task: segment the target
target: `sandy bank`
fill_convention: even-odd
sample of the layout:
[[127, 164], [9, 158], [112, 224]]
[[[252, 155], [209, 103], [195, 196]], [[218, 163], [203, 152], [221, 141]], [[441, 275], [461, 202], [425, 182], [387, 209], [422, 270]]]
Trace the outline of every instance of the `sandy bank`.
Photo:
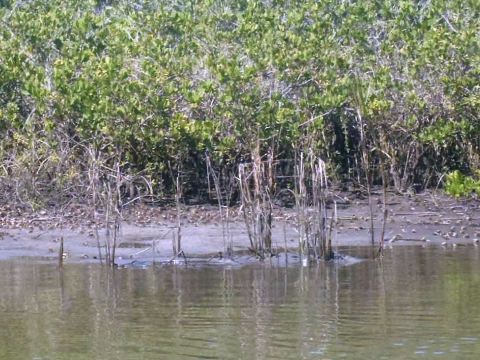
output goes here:
[[[412, 196], [389, 195], [388, 203], [389, 213], [386, 230], [386, 246], [409, 245], [454, 247], [459, 246], [475, 246], [480, 234], [480, 208], [478, 200], [459, 201], [437, 194], [426, 193]], [[6, 207], [0, 213], [0, 259], [19, 257], [42, 257], [55, 259], [58, 255], [59, 239], [63, 237], [67, 261], [95, 261], [98, 251], [91, 221], [86, 210], [80, 207], [76, 209], [62, 212], [49, 210], [25, 213]], [[175, 212], [171, 209], [163, 209], [144, 206], [137, 206], [127, 212], [121, 228], [121, 236], [116, 255], [124, 259], [157, 256], [161, 258], [172, 257], [172, 240], [175, 229]], [[246, 230], [237, 209], [231, 210], [232, 218], [225, 233], [215, 207], [205, 206], [190, 206], [184, 208], [182, 219], [182, 246], [186, 256], [199, 256], [217, 253], [224, 250], [224, 239], [232, 239], [235, 251], [248, 250], [249, 242]], [[338, 221], [334, 242], [334, 246], [370, 246], [368, 200], [349, 195], [338, 206]], [[275, 248], [283, 250], [285, 242], [290, 249], [296, 248], [298, 239], [295, 227], [295, 214], [293, 209], [275, 208], [273, 239]], [[378, 241], [381, 225], [381, 199], [379, 194], [374, 196], [375, 211], [375, 233]], [[103, 243], [105, 236], [105, 230], [100, 230], [100, 237]]]

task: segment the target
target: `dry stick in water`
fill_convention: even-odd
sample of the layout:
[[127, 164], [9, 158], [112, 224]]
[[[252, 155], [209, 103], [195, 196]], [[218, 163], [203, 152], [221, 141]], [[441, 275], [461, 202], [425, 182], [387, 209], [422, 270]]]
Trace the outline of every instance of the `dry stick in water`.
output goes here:
[[362, 153], [361, 160], [362, 158], [362, 166], [364, 170], [365, 174], [366, 185], [369, 203], [370, 221], [370, 227], [371, 243], [374, 247], [374, 241], [375, 237], [374, 232], [373, 207], [373, 203], [371, 191], [372, 185], [372, 175], [370, 169], [370, 158], [366, 143], [364, 128], [364, 124], [360, 108], [357, 107], [357, 118], [359, 122], [360, 136], [360, 145]]
[[[122, 176], [120, 169], [119, 161], [117, 160], [115, 164], [109, 179], [107, 181], [106, 208], [106, 255], [107, 257], [106, 262], [111, 266], [115, 266], [115, 254], [120, 232], [120, 228], [122, 215], [121, 187], [123, 183]], [[111, 218], [113, 215], [113, 229], [111, 229]], [[111, 188], [113, 184], [114, 189]]]
[[111, 245], [111, 240], [110, 223], [111, 201], [111, 188], [110, 184], [107, 179], [106, 199], [105, 202], [106, 209], [105, 210], [105, 227], [106, 225], [105, 251], [106, 262], [109, 266], [111, 263], [111, 249], [110, 251]]
[[98, 227], [98, 192], [99, 176], [98, 155], [95, 150], [90, 147], [88, 148], [89, 158], [91, 163], [89, 168], [88, 173], [92, 195], [92, 212], [94, 224], [94, 235], [97, 245], [98, 253], [98, 257], [101, 264], [103, 263], [101, 247], [99, 234]]
[[313, 244], [314, 254], [316, 260], [319, 256], [324, 257], [327, 251], [326, 247], [327, 237], [327, 216], [325, 200], [325, 192], [326, 180], [324, 180], [325, 174], [323, 161], [318, 160], [318, 163], [310, 151], [309, 158], [312, 183], [312, 203], [315, 211], [314, 218], [315, 216], [314, 225], [314, 241], [317, 242]]
[[257, 239], [257, 250], [262, 258], [264, 257], [264, 247], [262, 233], [262, 225], [263, 227], [262, 218], [262, 209], [260, 201], [261, 191], [261, 180], [260, 178], [262, 169], [261, 168], [262, 166], [260, 156], [258, 153], [258, 142], [257, 145], [257, 150], [254, 155], [253, 162], [253, 166], [254, 196], [253, 194], [254, 202], [254, 216], [255, 220], [253, 226], [254, 224], [254, 232]]
[[[270, 196], [274, 186], [273, 173], [273, 155], [271, 155], [267, 161], [263, 162], [259, 154], [258, 144], [252, 155], [252, 162], [249, 164], [240, 164], [238, 168], [239, 174], [239, 186], [241, 195], [242, 211], [248, 234], [250, 240], [251, 250], [257, 254], [260, 258], [264, 258], [266, 252], [271, 253], [272, 240], [271, 237], [272, 215], [273, 210]], [[247, 173], [247, 167], [249, 170], [248, 175]]]
[[[177, 222], [176, 227], [176, 232], [173, 233], [172, 243], [172, 247], [174, 259], [178, 257], [182, 251], [181, 246], [181, 206], [180, 202], [181, 192], [182, 191], [180, 181], [180, 169], [181, 168], [177, 167], [176, 172], [176, 176], [174, 176], [171, 164], [169, 160], [168, 166], [170, 173], [171, 179], [175, 181], [175, 194], [176, 214], [176, 218]], [[180, 160], [177, 159], [179, 164]]]
[[64, 241], [63, 237], [64, 236], [60, 237], [60, 244], [58, 258], [59, 267], [61, 268], [63, 267], [64, 253]]
[[299, 247], [300, 257], [309, 256], [309, 225], [310, 219], [307, 214], [307, 193], [306, 178], [303, 151], [300, 154], [300, 159], [295, 166], [296, 171], [295, 182], [296, 183], [295, 188], [296, 194], [295, 194], [297, 213], [297, 224], [299, 235]]
[[[132, 199], [125, 203], [123, 202], [122, 193], [122, 187], [125, 185], [133, 186], [133, 181], [137, 178], [145, 182], [151, 196], [153, 192], [151, 184], [145, 177], [141, 176], [136, 177], [126, 176], [121, 172], [119, 159], [117, 159], [113, 168], [111, 177], [115, 188], [113, 193], [109, 182], [109, 189], [107, 203], [110, 204], [109, 208], [114, 210], [113, 231], [113, 239], [109, 239], [108, 252], [109, 264], [114, 267], [115, 263], [116, 250], [121, 236], [121, 226], [123, 218], [123, 209], [129, 204], [147, 195], [140, 195]], [[108, 227], [110, 225], [107, 220]]]
[[247, 233], [250, 241], [251, 249], [256, 252], [257, 246], [255, 239], [254, 234], [251, 228], [252, 224], [252, 220], [251, 219], [253, 211], [252, 212], [253, 208], [251, 196], [249, 189], [249, 178], [252, 174], [247, 175], [245, 170], [246, 166], [245, 164], [239, 164], [239, 182], [241, 201], [241, 207], [244, 220], [247, 229]]
[[378, 255], [381, 256], [383, 255], [384, 244], [385, 234], [386, 224], [388, 215], [387, 202], [387, 190], [386, 177], [384, 163], [382, 159], [381, 161], [382, 186], [383, 193], [382, 200], [383, 211], [382, 226]]
[[[326, 202], [328, 193], [327, 176], [324, 162], [310, 151], [307, 157], [307, 167], [305, 167], [305, 160], [303, 152], [295, 157], [295, 195], [297, 219], [297, 226], [299, 234], [299, 251], [301, 256], [313, 257], [316, 260], [321, 259], [330, 260], [333, 256], [331, 237], [335, 222], [333, 217], [328, 225], [328, 215]], [[309, 210], [309, 206], [313, 207]]]
[[[370, 221], [370, 225], [371, 243], [373, 247], [374, 245], [375, 240], [374, 225], [374, 213], [373, 208], [372, 187], [372, 176], [370, 170], [368, 170], [367, 174], [366, 172], [367, 190], [369, 207]], [[367, 165], [368, 168], [368, 164], [370, 160], [368, 160]]]
[[[206, 157], [207, 173], [207, 177], [209, 178], [211, 174], [213, 180], [216, 193], [217, 197], [218, 207], [221, 220], [222, 228], [222, 233], [224, 252], [229, 259], [232, 255], [232, 248], [227, 244], [226, 237], [226, 232], [225, 221], [223, 212], [222, 197], [220, 187], [219, 179], [214, 170], [211, 164], [210, 158], [207, 153]], [[208, 178], [208, 182], [210, 185], [210, 181]]]
[[[312, 171], [312, 184], [313, 200], [314, 206], [317, 212], [316, 218], [320, 220], [320, 223], [317, 222], [316, 231], [317, 233], [315, 238], [320, 240], [319, 249], [319, 255], [325, 260], [329, 260], [333, 258], [333, 254], [331, 244], [331, 239], [334, 222], [334, 217], [331, 218], [330, 224], [327, 224], [328, 220], [328, 216], [326, 202], [328, 187], [326, 170], [324, 161], [319, 158], [316, 158], [310, 153], [310, 159]], [[314, 254], [317, 258], [317, 253]]]
[[327, 240], [326, 248], [326, 252], [324, 258], [324, 259], [329, 260], [333, 259], [334, 255], [334, 253], [332, 247], [332, 234], [333, 230], [336, 225], [336, 220], [335, 222], [336, 214], [336, 202], [334, 205], [334, 213], [330, 219], [330, 224], [329, 224]]
[[122, 216], [122, 211], [123, 207], [121, 197], [121, 191], [122, 177], [121, 175], [119, 162], [117, 159], [115, 166], [116, 173], [115, 176], [115, 181], [116, 189], [114, 201], [115, 218], [114, 223], [114, 233], [112, 250], [111, 259], [111, 266], [115, 265], [115, 254], [119, 235]]
[[181, 211], [180, 200], [181, 192], [180, 179], [180, 175], [178, 171], [177, 173], [176, 182], [176, 186], [175, 199], [176, 203], [177, 223], [177, 229], [175, 242], [174, 249], [174, 256], [176, 257], [182, 252], [181, 245]]
[[296, 172], [295, 177], [295, 197], [297, 221], [297, 226], [299, 234], [299, 248], [300, 256], [305, 256], [306, 234], [306, 209], [305, 198], [306, 194], [305, 187], [305, 178], [303, 157], [303, 153], [304, 152], [300, 153], [300, 158], [299, 162], [295, 161], [296, 162], [295, 166]]
[[230, 252], [228, 255], [229, 257], [233, 256], [233, 239], [230, 230], [230, 206], [233, 189], [233, 186], [231, 181], [232, 179], [230, 176], [230, 182], [227, 194], [226, 205], [226, 212], [225, 216], [226, 228], [226, 233], [228, 238], [227, 245], [228, 243], [227, 248], [228, 248]]
[[261, 247], [263, 258], [266, 253], [272, 254], [272, 236], [271, 232], [272, 224], [272, 213], [273, 209], [271, 199], [271, 194], [273, 190], [274, 183], [273, 176], [273, 169], [274, 165], [273, 160], [273, 154], [269, 152], [266, 163], [262, 161], [258, 149], [259, 145], [257, 145], [256, 155], [257, 171], [258, 186], [256, 187], [259, 209], [259, 225], [258, 223]]
[[262, 193], [265, 198], [264, 205], [265, 211], [264, 215], [265, 225], [264, 242], [265, 240], [267, 250], [272, 253], [272, 218], [273, 207], [271, 197], [274, 192], [275, 184], [275, 167], [273, 149], [268, 155], [267, 181], [266, 188]]

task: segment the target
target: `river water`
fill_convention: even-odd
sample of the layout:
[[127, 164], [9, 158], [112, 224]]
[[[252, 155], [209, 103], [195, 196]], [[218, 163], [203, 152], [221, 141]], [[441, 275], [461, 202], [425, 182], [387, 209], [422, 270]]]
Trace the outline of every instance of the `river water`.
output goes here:
[[[158, 266], [110, 270], [95, 264], [66, 264], [60, 272], [55, 264], [25, 259], [0, 262], [0, 359], [240, 359], [480, 359], [480, 248], [472, 246], [445, 249], [437, 247], [426, 248], [405, 246], [387, 250], [383, 261], [367, 260], [348, 266], [325, 264], [303, 267], [295, 265], [286, 267], [254, 263], [243, 266]], [[365, 248], [341, 250], [357, 257], [366, 257]]]

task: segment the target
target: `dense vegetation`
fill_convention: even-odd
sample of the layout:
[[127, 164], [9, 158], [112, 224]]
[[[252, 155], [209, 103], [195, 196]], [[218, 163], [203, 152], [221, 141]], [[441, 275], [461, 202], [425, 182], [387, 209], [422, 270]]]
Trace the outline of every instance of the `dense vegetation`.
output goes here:
[[[126, 180], [144, 179], [159, 193], [172, 191], [179, 173], [186, 193], [201, 193], [206, 187], [206, 155], [224, 180], [236, 173], [238, 164], [259, 156], [291, 160], [301, 152], [313, 152], [325, 160], [332, 178], [361, 185], [365, 176], [378, 183], [386, 173], [386, 181], [402, 192], [412, 186], [436, 186], [446, 173], [456, 170], [468, 176], [480, 168], [480, 3], [476, 0], [375, 1], [258, 0], [96, 1], [32, 0], [17, 1], [1, 0], [0, 7], [0, 184], [2, 193], [22, 201], [63, 200], [85, 195], [93, 177], [102, 178], [102, 169], [118, 173]], [[288, 164], [278, 171], [289, 173]]]

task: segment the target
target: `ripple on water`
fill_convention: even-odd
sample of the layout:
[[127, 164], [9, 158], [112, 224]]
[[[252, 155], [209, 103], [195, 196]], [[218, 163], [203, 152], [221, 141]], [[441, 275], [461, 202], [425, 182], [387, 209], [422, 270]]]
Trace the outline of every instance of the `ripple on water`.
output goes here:
[[112, 271], [99, 266], [66, 264], [61, 272], [54, 266], [42, 264], [0, 263], [0, 355], [19, 353], [16, 358], [31, 359], [35, 357], [54, 358], [60, 349], [66, 358], [98, 358], [97, 349], [109, 350], [104, 359], [213, 358], [231, 359], [244, 358], [293, 359], [414, 359], [449, 358], [477, 360], [480, 349], [480, 317], [477, 312], [480, 301], [480, 264], [478, 252], [459, 249], [453, 256], [434, 249], [396, 248], [394, 252], [387, 252], [382, 261], [365, 261], [354, 266], [337, 266], [332, 263], [301, 267], [294, 263], [281, 269], [266, 262], [259, 264], [258, 260], [240, 260], [240, 266], [220, 262], [204, 266], [206, 259], [195, 261], [186, 266], [158, 265]]

